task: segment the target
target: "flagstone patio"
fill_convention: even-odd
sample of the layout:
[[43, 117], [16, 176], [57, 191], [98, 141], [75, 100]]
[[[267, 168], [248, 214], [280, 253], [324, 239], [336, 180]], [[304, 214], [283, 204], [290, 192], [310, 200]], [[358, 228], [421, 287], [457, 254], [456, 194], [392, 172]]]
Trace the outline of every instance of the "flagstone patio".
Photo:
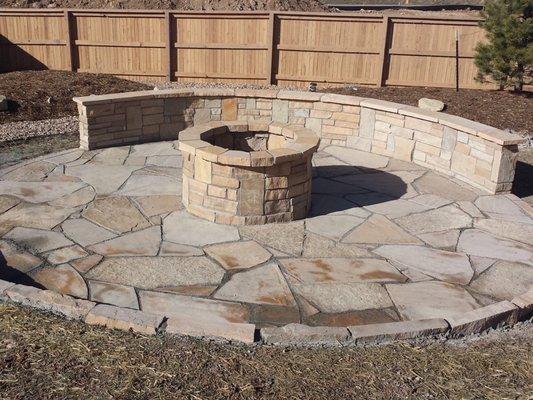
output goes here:
[[314, 156], [312, 210], [307, 219], [288, 223], [238, 227], [214, 224], [186, 213], [181, 202], [182, 157], [176, 142], [161, 142], [93, 151], [71, 150], [35, 159], [0, 171], [0, 249], [3, 255], [0, 279], [39, 286], [80, 298], [168, 316], [173, 315], [194, 326], [219, 322], [248, 323], [261, 327], [299, 322], [310, 325], [349, 326], [405, 320], [451, 317], [522, 294], [533, 285], [533, 219], [526, 205], [513, 195], [487, 195], [460, 182], [407, 162], [335, 146], [326, 147]]

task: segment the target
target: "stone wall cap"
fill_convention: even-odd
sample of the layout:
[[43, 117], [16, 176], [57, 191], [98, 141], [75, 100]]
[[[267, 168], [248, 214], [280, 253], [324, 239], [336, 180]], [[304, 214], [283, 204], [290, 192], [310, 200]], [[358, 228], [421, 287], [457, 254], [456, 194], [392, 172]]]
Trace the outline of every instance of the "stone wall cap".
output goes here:
[[275, 89], [257, 89], [244, 88], [240, 89], [235, 89], [235, 97], [243, 97], [254, 98], [256, 97], [273, 99], [277, 98], [279, 90]]
[[440, 113], [432, 111], [419, 108], [414, 106], [405, 105], [399, 109], [398, 114], [408, 116], [432, 122], [438, 122], [440, 117]]
[[382, 111], [397, 113], [400, 108], [405, 107], [404, 104], [397, 103], [376, 99], [368, 98], [361, 101], [360, 105], [364, 107]]
[[202, 338], [207, 337], [222, 338], [228, 340], [234, 340], [246, 343], [253, 343], [255, 338], [255, 324], [229, 322], [221, 318], [215, 318], [199, 314], [194, 312], [192, 316], [183, 314], [170, 316], [166, 322], [165, 333], [172, 334], [185, 335]]
[[85, 318], [85, 322], [92, 325], [102, 325], [111, 328], [126, 330], [130, 330], [145, 334], [156, 334], [164, 321], [164, 317], [160, 315], [150, 314], [142, 311], [102, 304], [98, 304], [89, 312]]
[[251, 166], [251, 157], [249, 152], [238, 150], [229, 150], [219, 155], [217, 161], [222, 164], [226, 165], [245, 166]]
[[494, 143], [504, 146], [524, 143], [527, 140], [516, 134], [514, 134], [474, 121], [461, 117], [444, 113], [439, 113], [439, 123], [445, 126], [477, 136]]
[[446, 319], [450, 325], [452, 335], [465, 335], [474, 333], [478, 333], [490, 328], [494, 328], [501, 324], [507, 324], [512, 322], [513, 314], [518, 308], [516, 305], [508, 301], [502, 301], [497, 303], [496, 303], [457, 315], [446, 317]]
[[235, 89], [229, 88], [195, 88], [194, 91], [194, 95], [198, 97], [227, 97], [234, 96], [235, 94]]
[[277, 95], [278, 99], [286, 100], [301, 101], [306, 101], [315, 102], [320, 100], [323, 94], [318, 92], [294, 91], [288, 90], [280, 90]]
[[363, 342], [367, 343], [374, 342], [374, 343], [389, 340], [398, 340], [411, 339], [423, 336], [437, 335], [445, 333], [449, 327], [448, 323], [443, 319], [436, 318], [431, 319], [408, 321], [402, 321], [394, 322], [352, 326], [347, 326], [350, 332], [354, 341], [358, 343]]
[[367, 99], [365, 98], [349, 95], [345, 95], [330, 93], [326, 93], [321, 97], [320, 101], [323, 103], [331, 103], [344, 105], [359, 106], [362, 101]]
[[327, 327], [325, 326], [313, 327], [301, 324], [294, 323], [279, 327], [270, 327], [261, 329], [260, 334], [262, 341], [267, 344], [280, 344], [285, 345], [289, 344], [312, 345], [334, 345], [343, 344], [348, 341], [350, 334], [347, 328], [343, 327]]

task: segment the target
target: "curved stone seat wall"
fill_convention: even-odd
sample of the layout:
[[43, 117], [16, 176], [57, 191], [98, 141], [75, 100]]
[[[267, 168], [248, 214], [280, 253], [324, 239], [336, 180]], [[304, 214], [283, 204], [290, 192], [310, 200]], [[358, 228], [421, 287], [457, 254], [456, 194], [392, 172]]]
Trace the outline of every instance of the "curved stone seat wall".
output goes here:
[[316, 132], [321, 139], [321, 146], [338, 145], [412, 162], [451, 176], [492, 193], [509, 191], [512, 185], [519, 142], [525, 140], [518, 136], [480, 123], [444, 113], [428, 111], [415, 107], [379, 100], [332, 94], [279, 90], [227, 89], [204, 89], [200, 88], [145, 91], [75, 98], [80, 116], [80, 146], [85, 149], [91, 149], [161, 140], [176, 140], [180, 131], [195, 124], [222, 120], [231, 121], [235, 120], [284, 123], [304, 126]]

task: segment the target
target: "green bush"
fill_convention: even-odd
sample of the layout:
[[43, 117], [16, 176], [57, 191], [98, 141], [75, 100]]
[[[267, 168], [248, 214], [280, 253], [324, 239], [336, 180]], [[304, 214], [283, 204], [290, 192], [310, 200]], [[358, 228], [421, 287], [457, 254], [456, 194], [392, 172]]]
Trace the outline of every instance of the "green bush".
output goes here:
[[499, 84], [500, 90], [510, 87], [521, 92], [524, 84], [530, 84], [533, 76], [533, 0], [488, 0], [482, 13], [484, 20], [479, 25], [486, 30], [488, 42], [476, 45], [475, 65], [478, 69], [477, 81], [487, 82], [489, 77], [492, 82]]

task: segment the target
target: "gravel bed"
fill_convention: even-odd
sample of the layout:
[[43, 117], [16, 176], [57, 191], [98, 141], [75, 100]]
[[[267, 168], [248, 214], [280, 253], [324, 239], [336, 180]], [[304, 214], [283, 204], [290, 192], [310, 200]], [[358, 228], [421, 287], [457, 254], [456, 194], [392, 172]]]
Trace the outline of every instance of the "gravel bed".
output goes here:
[[5, 142], [43, 136], [70, 134], [77, 133], [79, 129], [78, 122], [78, 118], [74, 116], [55, 119], [50, 119], [35, 121], [25, 121], [0, 124], [0, 142]]

